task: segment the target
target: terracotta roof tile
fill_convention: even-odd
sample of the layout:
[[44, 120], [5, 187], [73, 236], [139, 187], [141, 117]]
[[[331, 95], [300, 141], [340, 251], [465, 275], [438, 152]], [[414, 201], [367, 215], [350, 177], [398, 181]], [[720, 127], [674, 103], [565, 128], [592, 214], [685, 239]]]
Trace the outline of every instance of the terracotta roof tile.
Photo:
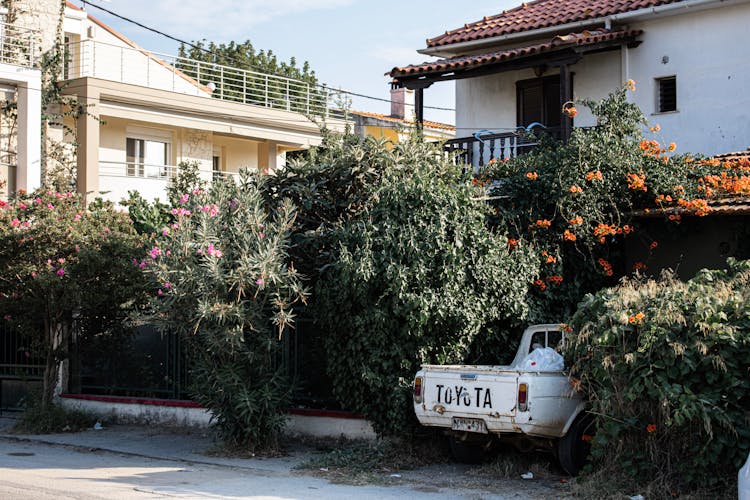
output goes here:
[[[378, 119], [386, 121], [401, 123], [410, 126], [415, 123], [412, 121], [388, 115], [363, 111], [350, 111], [351, 114]], [[455, 132], [455, 126], [439, 122], [424, 120], [423, 122], [423, 126], [429, 128], [446, 130]]]
[[686, 0], [535, 0], [493, 16], [486, 17], [481, 20], [450, 31], [427, 40], [427, 47], [436, 47], [527, 31], [580, 21], [589, 20], [635, 10], [683, 1]]
[[402, 67], [395, 67], [389, 74], [393, 77], [415, 76], [422, 74], [442, 72], [464, 69], [469, 69], [477, 67], [511, 60], [540, 53], [549, 52], [560, 47], [578, 45], [585, 45], [637, 36], [641, 34], [641, 30], [611, 32], [604, 30], [587, 31], [554, 37], [550, 42], [487, 53], [483, 54], [457, 57]]

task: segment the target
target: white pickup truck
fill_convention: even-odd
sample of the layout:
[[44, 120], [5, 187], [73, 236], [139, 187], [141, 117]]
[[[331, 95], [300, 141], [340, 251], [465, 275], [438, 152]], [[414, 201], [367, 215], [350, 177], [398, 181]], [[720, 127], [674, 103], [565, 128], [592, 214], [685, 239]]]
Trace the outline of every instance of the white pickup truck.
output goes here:
[[555, 452], [563, 468], [572, 475], [577, 474], [584, 465], [590, 446], [592, 420], [584, 410], [584, 402], [566, 374], [562, 370], [550, 371], [535, 368], [527, 358], [535, 349], [556, 348], [564, 345], [564, 333], [558, 324], [532, 325], [524, 331], [514, 362], [509, 366], [448, 365], [424, 365], [415, 377], [413, 399], [416, 416], [422, 425], [446, 428], [450, 439], [451, 449], [456, 459], [467, 462], [479, 462], [496, 439], [507, 441], [523, 451], [541, 449]]

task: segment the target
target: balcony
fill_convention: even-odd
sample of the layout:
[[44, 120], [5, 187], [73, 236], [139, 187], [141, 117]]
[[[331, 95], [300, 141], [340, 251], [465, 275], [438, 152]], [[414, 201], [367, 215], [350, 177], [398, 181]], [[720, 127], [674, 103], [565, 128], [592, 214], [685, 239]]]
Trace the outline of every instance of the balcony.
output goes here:
[[547, 127], [534, 123], [532, 128], [519, 127], [516, 131], [504, 133], [493, 133], [489, 131], [479, 131], [468, 137], [451, 139], [443, 143], [443, 151], [452, 156], [457, 164], [470, 165], [477, 169], [493, 161], [504, 161], [514, 158], [530, 151], [539, 144], [538, 140], [528, 134], [532, 130], [537, 134], [547, 134], [556, 139], [560, 139], [560, 127]]
[[[124, 162], [99, 161], [99, 191], [106, 194], [106, 198], [116, 202], [128, 198], [128, 191], [137, 191], [147, 200], [158, 198], [162, 201], [166, 201], [167, 188], [170, 182], [179, 172], [180, 166]], [[208, 169], [200, 169], [199, 174], [202, 179], [210, 181], [220, 178], [239, 178], [239, 173], [234, 172], [216, 171]]]
[[34, 68], [37, 64], [37, 59], [35, 56], [35, 41], [37, 37], [37, 33], [32, 30], [5, 23], [0, 23], [0, 63], [8, 64], [25, 68]]
[[299, 80], [153, 52], [138, 48], [110, 44], [92, 40], [84, 40], [66, 45], [66, 66], [64, 74], [65, 79], [88, 77], [191, 95], [300, 113], [305, 115], [328, 116], [332, 92], [328, 89]]

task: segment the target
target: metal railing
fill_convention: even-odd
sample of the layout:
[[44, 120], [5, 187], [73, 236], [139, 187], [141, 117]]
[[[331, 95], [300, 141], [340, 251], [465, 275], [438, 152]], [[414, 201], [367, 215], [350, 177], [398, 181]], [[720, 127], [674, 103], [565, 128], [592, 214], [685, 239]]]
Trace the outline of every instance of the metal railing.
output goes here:
[[[180, 170], [181, 166], [169, 165], [148, 164], [140, 162], [131, 162], [99, 161], [99, 175], [103, 177], [120, 177], [134, 179], [147, 179], [167, 181], [177, 176]], [[201, 177], [207, 180], [215, 180], [220, 177], [235, 178], [239, 178], [239, 173], [222, 171], [207, 169], [199, 169], [198, 172]]]
[[37, 37], [37, 32], [33, 30], [16, 26], [4, 22], [0, 22], [0, 63], [10, 64], [27, 68], [35, 67], [36, 63], [35, 50], [35, 41]]
[[66, 45], [67, 61], [65, 75], [67, 79], [91, 77], [174, 92], [254, 105], [312, 115], [327, 116], [333, 92], [325, 88], [295, 79], [175, 56], [90, 40], [84, 40]]
[[538, 143], [530, 139], [522, 132], [476, 135], [448, 140], [443, 143], [443, 150], [454, 157], [456, 162], [477, 167], [481, 167], [494, 160], [501, 161], [513, 158], [534, 148]]

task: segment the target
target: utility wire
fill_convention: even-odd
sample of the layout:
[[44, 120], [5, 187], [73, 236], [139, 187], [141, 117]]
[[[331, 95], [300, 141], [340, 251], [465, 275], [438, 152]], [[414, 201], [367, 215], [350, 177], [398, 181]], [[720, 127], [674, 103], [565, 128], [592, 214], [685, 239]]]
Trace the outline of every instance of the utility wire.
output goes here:
[[[208, 54], [216, 56], [217, 54], [200, 46], [173, 36], [164, 32], [122, 15], [87, 0], [81, 0], [83, 4], [93, 7], [129, 23], [133, 24], [141, 28], [162, 36]], [[341, 89], [333, 89], [323, 84], [314, 84], [319, 87], [328, 90], [332, 90], [347, 95], [385, 102], [390, 102], [392, 100]], [[424, 108], [429, 109], [447, 111], [455, 111], [455, 108], [450, 108], [424, 105]], [[284, 78], [288, 78], [287, 76], [267, 71], [267, 70], [255, 67], [254, 69], [260, 71]], [[235, 64], [238, 61], [234, 60]]]

